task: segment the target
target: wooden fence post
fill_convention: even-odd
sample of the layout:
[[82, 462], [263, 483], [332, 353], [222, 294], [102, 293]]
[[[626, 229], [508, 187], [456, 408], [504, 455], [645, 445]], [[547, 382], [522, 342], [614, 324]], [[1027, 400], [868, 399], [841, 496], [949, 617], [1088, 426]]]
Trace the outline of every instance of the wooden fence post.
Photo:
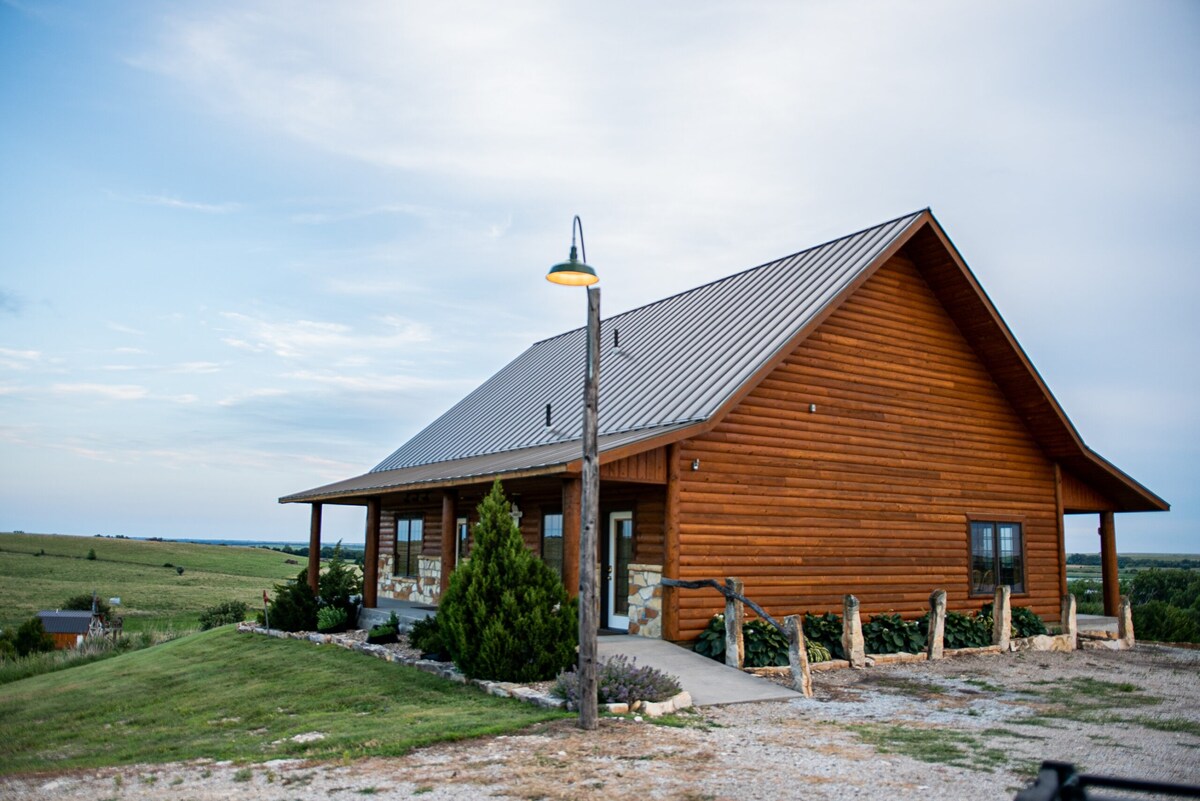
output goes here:
[[1077, 603], [1074, 595], [1069, 592], [1062, 597], [1061, 612], [1061, 622], [1062, 634], [1066, 637], [1070, 650], [1077, 650], [1078, 644]]
[[807, 648], [800, 617], [796, 615], [790, 615], [785, 618], [784, 625], [789, 644], [789, 662], [793, 689], [801, 693], [807, 698], [813, 698], [811, 674], [807, 653]]
[[944, 590], [938, 589], [933, 592], [929, 598], [930, 608], [930, 614], [927, 632], [927, 660], [942, 659], [944, 652], [944, 633], [946, 614], [946, 594]]
[[1132, 616], [1132, 608], [1130, 600], [1128, 596], [1121, 596], [1118, 608], [1118, 639], [1122, 648], [1133, 648], [1135, 643], [1135, 635]]
[[865, 650], [860, 613], [860, 603], [854, 595], [845, 595], [843, 605], [843, 625], [842, 644], [846, 657], [852, 668], [861, 668], [866, 666]]
[[1007, 585], [1000, 585], [995, 588], [993, 610], [993, 644], [999, 646], [1001, 651], [1008, 651], [1010, 646], [1011, 630], [1011, 588]]
[[[725, 660], [727, 665], [739, 669], [744, 666], [744, 637], [743, 633], [744, 613], [744, 606], [742, 601], [732, 595], [726, 595], [725, 627], [726, 641]], [[727, 577], [725, 581], [726, 588], [732, 593], [743, 595], [743, 582], [737, 578]]]

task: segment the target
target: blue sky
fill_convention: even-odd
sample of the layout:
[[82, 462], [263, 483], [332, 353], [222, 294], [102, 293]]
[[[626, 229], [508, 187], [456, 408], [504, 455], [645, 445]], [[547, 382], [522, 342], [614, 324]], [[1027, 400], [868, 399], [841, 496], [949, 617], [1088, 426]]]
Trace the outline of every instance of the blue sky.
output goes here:
[[[1174, 504], [1170, 514], [1118, 516], [1119, 545], [1125, 551], [1200, 551], [1198, 270], [1200, 227], [1200, 5], [1191, 2], [606, 4], [316, 3], [53, 3], [2, 0], [0, 21], [0, 529], [177, 537], [304, 539], [308, 507], [277, 505], [277, 496], [364, 472], [533, 341], [580, 324], [583, 298], [544, 282], [545, 267], [565, 256], [573, 213], [584, 218], [589, 260], [602, 271], [606, 313], [614, 313], [925, 206], [931, 206], [1090, 446]], [[325, 537], [362, 540], [361, 510], [328, 511]], [[1069, 520], [1068, 549], [1096, 551], [1095, 518]]]

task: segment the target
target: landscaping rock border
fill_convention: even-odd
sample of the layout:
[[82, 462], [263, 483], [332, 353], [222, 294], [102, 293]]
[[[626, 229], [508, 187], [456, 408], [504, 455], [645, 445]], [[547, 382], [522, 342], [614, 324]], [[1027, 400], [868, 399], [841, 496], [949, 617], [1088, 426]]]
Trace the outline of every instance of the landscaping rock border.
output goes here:
[[[236, 627], [239, 632], [285, 639], [304, 640], [321, 645], [331, 645], [423, 671], [453, 682], [472, 685], [491, 695], [515, 699], [543, 708], [566, 709], [566, 701], [552, 694], [519, 684], [478, 679], [468, 680], [452, 663], [412, 657], [382, 645], [370, 644], [351, 634], [325, 634], [317, 632], [288, 632], [276, 629], [269, 629], [250, 622], [242, 622]], [[614, 714], [638, 713], [650, 717], [657, 717], [691, 707], [692, 701], [690, 694], [685, 691], [663, 702], [636, 702], [632, 704], [605, 704], [608, 711]], [[625, 712], [616, 710], [624, 706]]]

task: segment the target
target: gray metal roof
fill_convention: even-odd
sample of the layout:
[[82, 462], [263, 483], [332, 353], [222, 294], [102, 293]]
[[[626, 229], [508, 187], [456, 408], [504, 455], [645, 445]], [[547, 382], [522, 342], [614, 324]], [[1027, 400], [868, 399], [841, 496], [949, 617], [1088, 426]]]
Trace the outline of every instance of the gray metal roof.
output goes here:
[[65, 611], [42, 611], [37, 614], [42, 622], [44, 630], [48, 633], [67, 633], [80, 634], [87, 633], [93, 616], [91, 611], [82, 611], [69, 610]]
[[[706, 420], [849, 286], [922, 216], [924, 209], [601, 321], [600, 420], [601, 445], [619, 435], [632, 438], [623, 445]], [[279, 499], [288, 502], [449, 479], [566, 463], [578, 456], [582, 434], [582, 389], [586, 329], [580, 328], [536, 343], [384, 460], [367, 475]], [[553, 425], [546, 427], [546, 405], [550, 404]]]
[[[884, 251], [922, 212], [917, 212], [604, 320], [601, 327], [600, 434], [610, 434], [707, 419], [748, 379]], [[582, 404], [580, 400], [584, 366], [585, 330], [580, 328], [535, 344], [374, 468], [381, 471], [576, 440], [582, 437]], [[554, 427], [545, 427], [545, 405], [551, 404]], [[614, 335], [619, 332], [619, 348], [613, 347]]]

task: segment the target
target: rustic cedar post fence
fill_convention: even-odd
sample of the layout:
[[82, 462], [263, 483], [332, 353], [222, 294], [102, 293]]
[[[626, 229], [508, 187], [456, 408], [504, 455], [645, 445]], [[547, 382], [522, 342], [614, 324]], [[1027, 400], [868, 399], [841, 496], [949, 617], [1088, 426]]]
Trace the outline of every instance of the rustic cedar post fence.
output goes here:
[[664, 577], [660, 580], [661, 586], [688, 589], [711, 588], [721, 593], [726, 599], [726, 664], [741, 669], [744, 661], [744, 645], [742, 636], [743, 604], [750, 607], [756, 614], [787, 638], [789, 645], [789, 661], [793, 688], [811, 699], [813, 693], [807, 651], [801, 619], [798, 615], [786, 616], [783, 626], [758, 604], [742, 593], [743, 585], [739, 579], [727, 578], [724, 583], [711, 579], [688, 581]]

